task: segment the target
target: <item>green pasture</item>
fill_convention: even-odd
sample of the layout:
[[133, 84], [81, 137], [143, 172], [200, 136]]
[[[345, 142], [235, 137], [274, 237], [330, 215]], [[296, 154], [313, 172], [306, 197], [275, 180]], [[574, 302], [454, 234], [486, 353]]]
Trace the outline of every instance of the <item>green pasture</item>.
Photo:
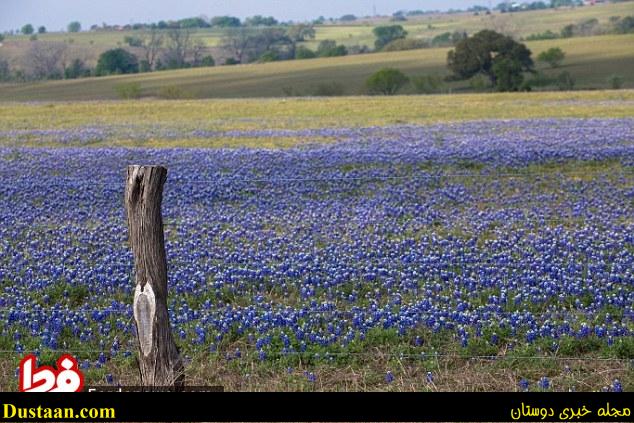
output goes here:
[[[317, 85], [337, 83], [342, 86], [344, 95], [365, 95], [365, 80], [374, 72], [384, 67], [396, 67], [411, 76], [422, 74], [447, 75], [446, 60], [448, 48], [436, 48], [386, 53], [245, 65], [190, 69], [84, 79], [0, 85], [0, 99], [5, 101], [58, 100], [87, 100], [118, 99], [117, 87], [125, 84], [139, 83], [142, 97], [158, 97], [164, 87], [175, 87], [183, 98], [219, 98], [280, 97], [309, 94]], [[530, 42], [528, 44], [534, 55], [553, 46], [561, 47], [567, 55], [562, 67], [552, 70], [543, 68], [547, 74], [554, 75], [563, 71], [569, 71], [575, 80], [575, 89], [608, 88], [607, 78], [613, 74], [620, 74], [625, 80], [625, 87], [634, 88], [634, 35], [610, 35], [604, 36]], [[469, 83], [462, 81], [447, 84], [444, 91], [453, 92], [469, 90]], [[414, 93], [410, 85], [403, 90], [403, 94]]]
[[[234, 147], [283, 148], [307, 142], [329, 142], [329, 139], [297, 136], [270, 138], [233, 137], [222, 135], [200, 138], [163, 136], [163, 129], [186, 133], [196, 130], [227, 131], [231, 130], [292, 129], [335, 127], [358, 127], [418, 124], [485, 119], [578, 118], [618, 118], [634, 116], [634, 90], [608, 90], [602, 91], [435, 95], [419, 95], [387, 97], [292, 98], [248, 99], [102, 101], [68, 102], [0, 103], [0, 136], [3, 131], [45, 129], [79, 129], [87, 127], [112, 128], [115, 135], [93, 142], [89, 146], [164, 147]], [[0, 137], [0, 146], [60, 146], [40, 138], [15, 140], [11, 135], [4, 138]], [[153, 135], [142, 141], [125, 138], [129, 131]], [[121, 137], [115, 133], [122, 128]]]

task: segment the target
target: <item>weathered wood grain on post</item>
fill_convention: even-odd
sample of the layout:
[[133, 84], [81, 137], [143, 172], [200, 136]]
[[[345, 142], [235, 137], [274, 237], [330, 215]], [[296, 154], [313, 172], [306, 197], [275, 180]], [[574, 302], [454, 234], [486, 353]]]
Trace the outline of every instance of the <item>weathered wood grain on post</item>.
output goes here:
[[136, 286], [133, 307], [139, 346], [139, 362], [142, 385], [146, 387], [173, 387], [178, 390], [183, 384], [183, 364], [171, 333], [167, 305], [167, 268], [161, 207], [163, 187], [167, 177], [167, 168], [159, 166], [128, 166], [125, 193], [125, 204], [129, 233], [129, 241], [134, 255]]

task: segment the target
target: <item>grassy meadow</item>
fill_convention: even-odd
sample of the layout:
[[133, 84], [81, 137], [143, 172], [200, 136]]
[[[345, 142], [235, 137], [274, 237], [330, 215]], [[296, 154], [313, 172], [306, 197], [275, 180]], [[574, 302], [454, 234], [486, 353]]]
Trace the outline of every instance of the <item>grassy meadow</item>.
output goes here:
[[598, 91], [471, 94], [398, 96], [384, 97], [361, 97], [256, 99], [165, 100], [61, 102], [0, 103], [0, 130], [49, 129], [66, 129], [89, 125], [152, 126], [191, 128], [222, 131], [268, 129], [314, 129], [328, 127], [358, 127], [437, 123], [489, 119], [576, 118], [617, 118], [634, 116], [634, 90], [606, 90]]
[[[365, 80], [374, 72], [384, 67], [396, 67], [411, 76], [419, 74], [447, 75], [446, 58], [449, 48], [436, 48], [398, 52], [380, 53], [330, 58], [279, 62], [225, 67], [200, 68], [84, 79], [0, 85], [0, 98], [11, 101], [54, 100], [94, 100], [118, 98], [117, 86], [132, 83], [139, 83], [142, 97], [156, 97], [164, 87], [176, 87], [183, 97], [201, 98], [256, 97], [281, 97], [293, 93], [305, 94], [318, 84], [338, 83], [344, 86], [344, 95], [359, 95], [365, 93]], [[634, 35], [610, 35], [603, 36], [529, 42], [528, 46], [535, 56], [542, 51], [555, 46], [561, 47], [567, 55], [562, 66], [556, 69], [544, 69], [546, 74], [554, 75], [563, 71], [569, 71], [575, 79], [575, 88], [608, 88], [607, 77], [612, 74], [619, 74], [624, 77], [626, 87], [634, 87], [634, 55], [629, 47], [634, 44]], [[469, 82], [461, 81], [447, 84], [446, 90], [461, 91], [469, 89]], [[414, 92], [411, 86], [403, 90], [405, 94]]]

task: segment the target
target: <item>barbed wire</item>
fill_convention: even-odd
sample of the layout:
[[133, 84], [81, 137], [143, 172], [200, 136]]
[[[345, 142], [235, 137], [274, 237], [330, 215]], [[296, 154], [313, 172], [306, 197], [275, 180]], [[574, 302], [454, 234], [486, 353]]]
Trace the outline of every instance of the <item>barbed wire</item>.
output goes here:
[[[441, 358], [468, 360], [486, 360], [490, 361], [505, 360], [545, 360], [568, 361], [614, 362], [631, 362], [634, 367], [634, 359], [630, 358], [612, 357], [570, 357], [553, 355], [553, 356], [499, 355], [466, 355], [455, 353], [422, 352], [417, 354], [409, 353], [387, 352], [378, 351], [374, 352], [328, 352], [322, 353], [294, 351], [283, 352], [279, 351], [270, 352], [262, 350], [268, 357], [307, 356], [319, 360], [327, 359], [331, 357], [392, 357], [425, 360]], [[95, 350], [43, 349], [38, 352], [85, 354], [108, 354], [112, 353], [112, 349], [104, 350]], [[28, 351], [0, 350], [0, 354], [6, 354], [23, 355]], [[205, 354], [218, 356], [223, 355], [223, 352], [217, 351], [211, 351], [207, 348], [202, 350]], [[249, 351], [250, 350], [241, 351], [247, 358], [252, 351], [254, 356], [260, 352], [259, 350]], [[123, 350], [123, 352], [133, 352], [129, 350]], [[119, 349], [116, 353], [120, 354], [122, 353]], [[229, 357], [233, 360], [237, 357]], [[228, 351], [224, 354], [229, 353], [234, 351]]]

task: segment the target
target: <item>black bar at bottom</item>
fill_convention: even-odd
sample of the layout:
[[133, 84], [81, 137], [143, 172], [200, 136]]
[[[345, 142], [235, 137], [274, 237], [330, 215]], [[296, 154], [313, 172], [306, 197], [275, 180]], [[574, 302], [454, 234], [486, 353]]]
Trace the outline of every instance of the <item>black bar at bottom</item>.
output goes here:
[[[421, 421], [489, 421], [493, 422], [532, 421], [602, 421], [606, 422], [633, 421], [631, 410], [634, 406], [634, 394], [630, 393], [376, 393], [211, 393], [207, 392], [163, 393], [92, 393], [54, 394], [0, 393], [0, 421], [110, 421], [135, 422], [262, 421], [300, 421], [323, 422], [348, 421], [398, 421], [402, 422]], [[59, 414], [46, 418], [47, 409], [51, 413], [75, 413], [73, 418]], [[114, 417], [94, 414], [103, 411], [114, 410]], [[85, 417], [79, 415], [83, 410]]]

